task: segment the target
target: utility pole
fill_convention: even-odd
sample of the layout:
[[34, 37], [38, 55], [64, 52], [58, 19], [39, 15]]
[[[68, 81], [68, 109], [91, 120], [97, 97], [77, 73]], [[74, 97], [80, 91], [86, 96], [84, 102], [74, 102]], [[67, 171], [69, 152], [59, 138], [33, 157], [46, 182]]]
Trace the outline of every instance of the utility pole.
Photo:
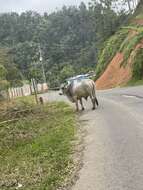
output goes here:
[[43, 61], [42, 51], [40, 45], [39, 46], [39, 53], [40, 55], [39, 60], [41, 64], [42, 68], [43, 82], [46, 83], [46, 78], [44, 66]]
[[35, 98], [36, 103], [38, 104], [38, 97], [37, 92], [35, 79], [32, 78], [31, 81], [33, 87]]

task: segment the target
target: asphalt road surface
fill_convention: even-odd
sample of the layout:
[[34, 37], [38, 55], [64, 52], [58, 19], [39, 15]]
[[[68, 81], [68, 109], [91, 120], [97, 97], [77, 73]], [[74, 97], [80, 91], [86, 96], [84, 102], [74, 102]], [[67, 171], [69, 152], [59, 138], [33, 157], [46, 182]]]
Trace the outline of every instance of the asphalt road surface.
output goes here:
[[[98, 91], [97, 94], [99, 101], [100, 106], [94, 111], [91, 110], [91, 105], [90, 101], [86, 102], [85, 103], [86, 110], [81, 114], [80, 118], [83, 122], [83, 126], [86, 131], [85, 143], [85, 147], [83, 159], [83, 166], [79, 173], [79, 178], [76, 183], [72, 189], [75, 190], [143, 190], [143, 86], [138, 86], [140, 87], [122, 88], [123, 89], [118, 88], [110, 90], [102, 91]], [[61, 96], [58, 96], [58, 92], [54, 93], [52, 92], [44, 96], [50, 100], [65, 100], [65, 98]]]

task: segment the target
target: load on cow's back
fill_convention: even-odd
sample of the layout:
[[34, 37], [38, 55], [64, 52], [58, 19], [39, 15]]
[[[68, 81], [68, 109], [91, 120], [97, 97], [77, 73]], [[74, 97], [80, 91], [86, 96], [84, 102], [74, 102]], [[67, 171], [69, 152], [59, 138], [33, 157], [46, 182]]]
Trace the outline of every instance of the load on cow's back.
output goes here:
[[87, 100], [89, 96], [92, 102], [93, 106], [93, 108], [91, 109], [95, 110], [97, 104], [98, 107], [98, 101], [96, 96], [96, 92], [95, 83], [93, 80], [89, 79], [82, 79], [80, 80], [73, 80], [69, 82], [64, 84], [61, 86], [62, 94], [66, 95], [70, 101], [76, 104], [76, 108], [78, 112], [79, 110], [78, 101], [80, 101], [81, 107], [83, 111], [84, 109], [82, 98], [83, 100], [83, 98]]

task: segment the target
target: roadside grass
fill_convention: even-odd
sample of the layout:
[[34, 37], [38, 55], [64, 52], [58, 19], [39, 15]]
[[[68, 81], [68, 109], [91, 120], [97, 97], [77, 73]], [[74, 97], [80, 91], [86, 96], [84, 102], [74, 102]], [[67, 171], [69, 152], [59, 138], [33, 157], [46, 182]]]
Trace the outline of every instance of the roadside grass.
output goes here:
[[143, 13], [142, 13], [138, 15], [137, 14], [136, 19], [143, 19]]
[[143, 48], [142, 48], [138, 49], [138, 50], [135, 57], [134, 56], [133, 65], [133, 77], [134, 81], [143, 80]]
[[137, 80], [133, 79], [127, 83], [126, 86], [136, 86], [143, 85], [143, 79], [141, 80]]
[[[12, 190], [16, 189], [25, 190], [54, 190], [63, 184], [70, 175], [72, 169], [74, 164], [72, 158], [74, 144], [76, 129], [75, 130], [76, 121], [74, 112], [67, 104], [63, 102], [53, 103], [49, 103], [43, 106], [38, 106], [33, 103], [32, 97], [29, 99], [18, 99], [8, 111], [8, 116], [7, 120], [18, 119], [14, 121], [2, 124], [6, 117], [0, 117], [0, 186], [0, 190]], [[13, 113], [10, 116], [9, 112]]]

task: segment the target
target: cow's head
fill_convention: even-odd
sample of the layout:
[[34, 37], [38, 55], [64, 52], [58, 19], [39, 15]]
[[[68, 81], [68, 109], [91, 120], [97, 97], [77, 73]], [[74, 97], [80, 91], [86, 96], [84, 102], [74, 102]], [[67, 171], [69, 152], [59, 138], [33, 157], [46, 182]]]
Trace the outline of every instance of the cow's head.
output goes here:
[[60, 91], [59, 95], [65, 95], [68, 87], [68, 84], [66, 83], [62, 83], [64, 84], [61, 84], [60, 89]]

